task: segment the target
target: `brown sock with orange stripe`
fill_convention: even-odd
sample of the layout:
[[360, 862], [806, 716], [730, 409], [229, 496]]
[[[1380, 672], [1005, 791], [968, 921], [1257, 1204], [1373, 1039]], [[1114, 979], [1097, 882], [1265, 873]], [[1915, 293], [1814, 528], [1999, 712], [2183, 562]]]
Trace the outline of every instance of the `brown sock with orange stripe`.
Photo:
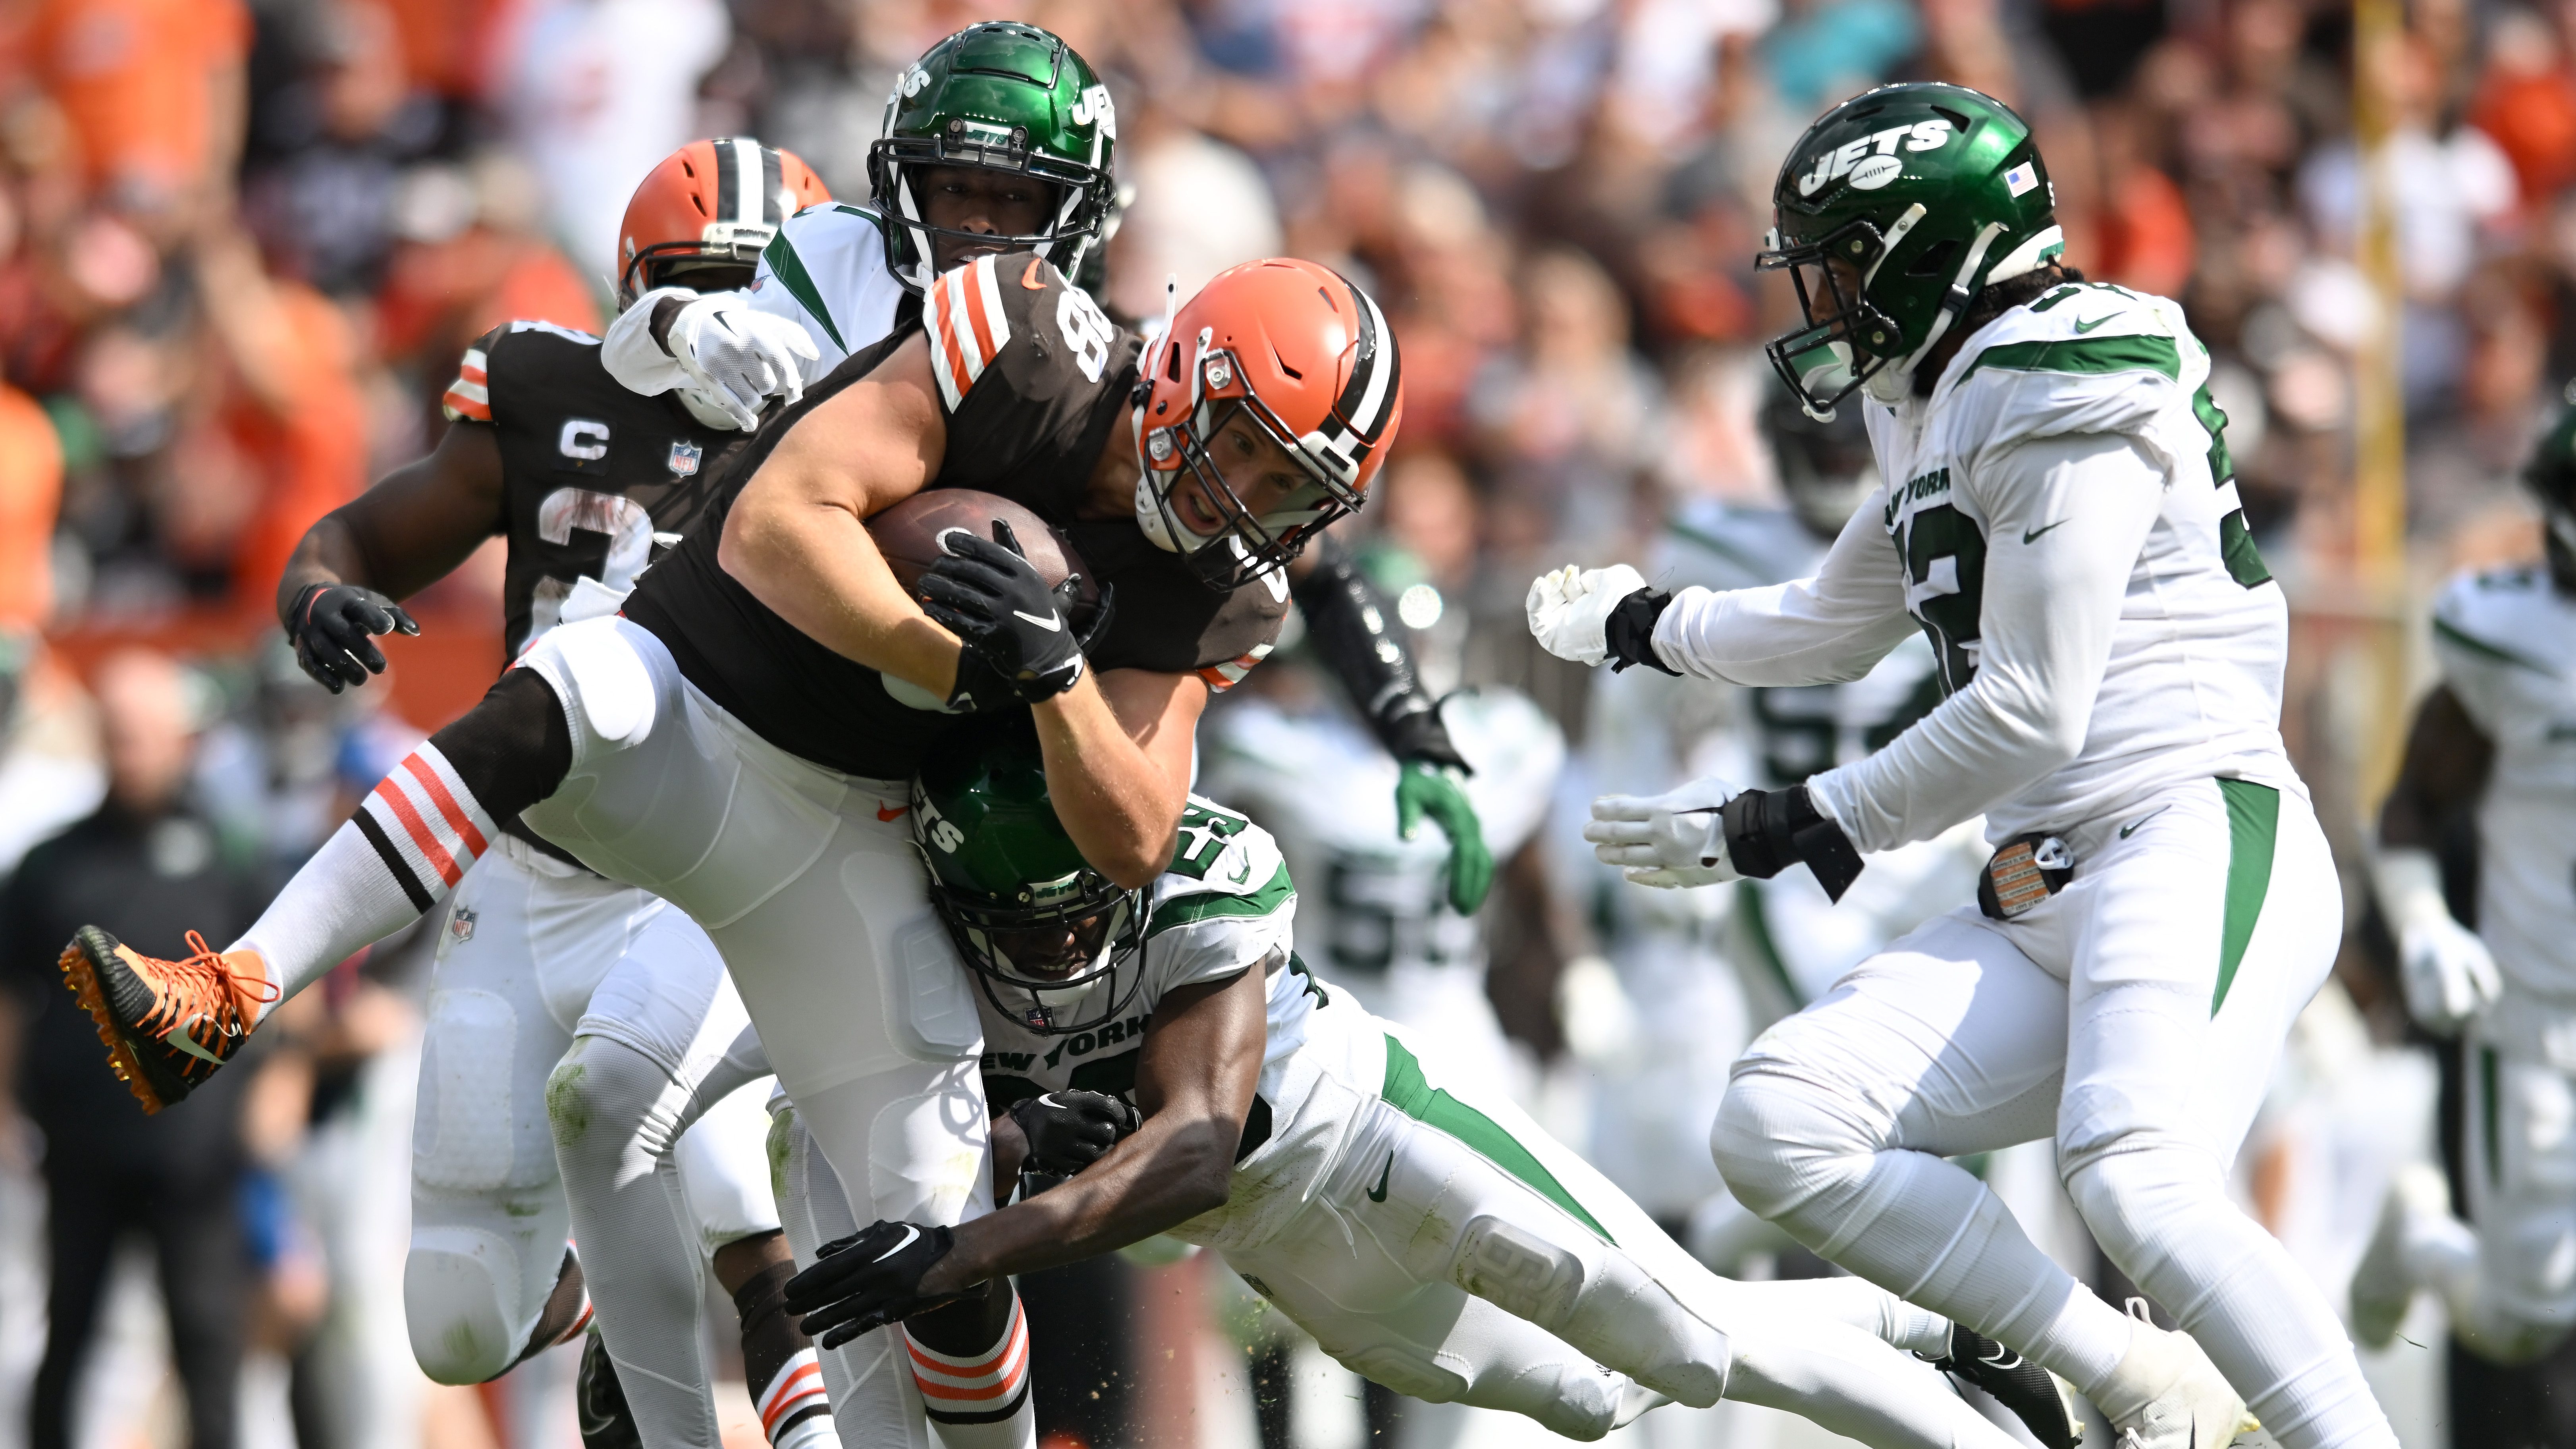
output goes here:
[[797, 1270], [791, 1261], [766, 1265], [733, 1293], [733, 1300], [739, 1316], [745, 1377], [771, 1449], [840, 1449], [817, 1352], [784, 1306], [784, 1286]]
[[1030, 1386], [1026, 1322], [1019, 1300], [1006, 1279], [989, 1283], [985, 1294], [912, 1319], [901, 1326], [912, 1370], [928, 1415], [946, 1449], [1033, 1449], [1035, 1442], [1034, 1406]]
[[267, 1011], [328, 973], [336, 964], [418, 919], [435, 907], [498, 835], [498, 824], [551, 793], [570, 767], [570, 735], [552, 688], [531, 671], [513, 670], [477, 706], [408, 755], [371, 791], [354, 814], [295, 875], [246, 934], [226, 950], [256, 952], [275, 991]]

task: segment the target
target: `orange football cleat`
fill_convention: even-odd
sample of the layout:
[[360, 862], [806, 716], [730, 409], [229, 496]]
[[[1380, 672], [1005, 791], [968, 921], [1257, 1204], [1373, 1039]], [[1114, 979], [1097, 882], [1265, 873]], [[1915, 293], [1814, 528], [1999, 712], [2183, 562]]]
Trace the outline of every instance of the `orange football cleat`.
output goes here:
[[96, 926], [83, 926], [59, 959], [67, 983], [93, 1018], [115, 1071], [150, 1114], [178, 1101], [216, 1072], [239, 1048], [256, 1020], [256, 1007], [278, 996], [255, 953], [217, 953], [193, 930], [186, 939], [194, 954], [177, 962], [142, 955]]

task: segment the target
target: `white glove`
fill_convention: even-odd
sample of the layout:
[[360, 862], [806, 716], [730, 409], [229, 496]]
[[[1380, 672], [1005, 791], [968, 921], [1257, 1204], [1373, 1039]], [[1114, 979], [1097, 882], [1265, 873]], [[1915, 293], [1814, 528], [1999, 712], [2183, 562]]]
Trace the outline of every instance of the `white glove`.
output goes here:
[[744, 431], [755, 429], [766, 398], [778, 395], [791, 405], [802, 399], [803, 375], [800, 361], [816, 361], [820, 354], [802, 326], [753, 308], [736, 295], [721, 293], [698, 298], [680, 308], [666, 334], [670, 355], [705, 395]]
[[1719, 883], [1742, 878], [1728, 861], [1720, 808], [1741, 791], [1723, 779], [1713, 776], [1693, 781], [1663, 795], [1648, 797], [1616, 795], [1596, 798], [1583, 833], [1602, 862], [1621, 868], [1627, 880], [1645, 886], [1676, 888]]
[[2374, 884], [2383, 912], [2398, 935], [2401, 983], [2410, 1013], [2427, 1030], [2447, 1037], [2493, 1002], [2501, 989], [2501, 977], [2484, 941], [2450, 915], [2440, 887], [2438, 866], [2430, 852], [2412, 847], [2378, 851], [2373, 860]]
[[1647, 585], [1636, 569], [1623, 564], [1600, 570], [1583, 570], [1573, 564], [1534, 579], [1525, 603], [1530, 632], [1546, 651], [1560, 658], [1588, 666], [1599, 666], [1607, 656], [1606, 627], [1608, 616], [1624, 598]]

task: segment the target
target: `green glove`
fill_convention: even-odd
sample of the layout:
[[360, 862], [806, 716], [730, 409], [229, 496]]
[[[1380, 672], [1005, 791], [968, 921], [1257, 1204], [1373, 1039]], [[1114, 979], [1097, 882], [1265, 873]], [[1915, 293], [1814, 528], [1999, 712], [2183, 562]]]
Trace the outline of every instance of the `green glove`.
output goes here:
[[1414, 838], [1427, 814], [1450, 839], [1450, 852], [1447, 864], [1449, 904], [1462, 915], [1474, 915], [1485, 901], [1493, 882], [1495, 865], [1483, 838], [1480, 821], [1455, 769], [1417, 760], [1403, 761], [1396, 791], [1399, 833], [1406, 840]]

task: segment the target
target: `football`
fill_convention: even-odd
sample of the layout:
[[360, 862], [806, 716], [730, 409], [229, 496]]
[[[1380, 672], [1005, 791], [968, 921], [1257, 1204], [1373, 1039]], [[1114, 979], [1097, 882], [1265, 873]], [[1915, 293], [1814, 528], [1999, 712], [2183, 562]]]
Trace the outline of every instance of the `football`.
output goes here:
[[910, 592], [922, 575], [946, 553], [941, 540], [952, 531], [964, 530], [987, 540], [995, 539], [995, 522], [1006, 524], [1030, 563], [1051, 588], [1061, 584], [1069, 575], [1083, 575], [1075, 611], [1096, 596], [1096, 583], [1069, 541], [1030, 509], [997, 495], [963, 489], [927, 489], [867, 519], [867, 529], [900, 584]]

